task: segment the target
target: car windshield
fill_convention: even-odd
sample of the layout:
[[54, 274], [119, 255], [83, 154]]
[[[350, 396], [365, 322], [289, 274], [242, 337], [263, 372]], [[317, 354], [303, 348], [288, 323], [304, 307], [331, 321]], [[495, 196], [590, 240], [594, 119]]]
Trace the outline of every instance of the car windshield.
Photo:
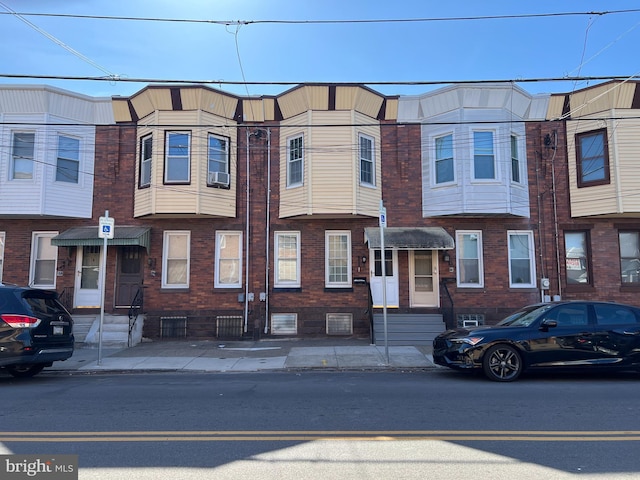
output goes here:
[[523, 326], [525, 327], [530, 325], [543, 313], [549, 310], [554, 305], [548, 304], [543, 305], [535, 305], [526, 307], [510, 315], [498, 323], [499, 326]]

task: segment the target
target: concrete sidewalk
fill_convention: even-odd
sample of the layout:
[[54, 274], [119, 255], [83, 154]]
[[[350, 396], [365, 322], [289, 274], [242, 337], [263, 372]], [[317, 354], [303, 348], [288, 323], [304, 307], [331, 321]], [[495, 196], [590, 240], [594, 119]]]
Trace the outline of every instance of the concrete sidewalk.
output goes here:
[[131, 348], [115, 348], [103, 346], [99, 363], [99, 348], [77, 345], [72, 358], [62, 362], [56, 362], [44, 371], [69, 371], [88, 372], [111, 371], [190, 371], [213, 372], [246, 372], [309, 369], [327, 370], [354, 369], [371, 369], [428, 368], [434, 366], [431, 355], [431, 348], [423, 346], [388, 346], [389, 359], [388, 363], [385, 346], [370, 345], [369, 340], [351, 338], [347, 339], [294, 339], [226, 342], [213, 340], [144, 342]]

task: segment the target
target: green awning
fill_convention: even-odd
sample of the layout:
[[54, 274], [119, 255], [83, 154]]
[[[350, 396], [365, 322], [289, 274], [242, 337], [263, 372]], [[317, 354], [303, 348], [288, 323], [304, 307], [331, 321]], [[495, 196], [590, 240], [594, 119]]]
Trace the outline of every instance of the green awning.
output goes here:
[[[85, 227], [77, 227], [71, 228], [52, 238], [51, 243], [56, 246], [102, 246], [104, 242], [103, 238], [98, 237], [98, 226], [87, 226]], [[107, 240], [107, 246], [140, 246], [145, 248], [149, 253], [150, 245], [150, 228], [137, 226], [120, 226], [116, 225], [114, 229], [114, 238]]]
[[[399, 227], [388, 227], [384, 229], [384, 240], [385, 248], [403, 250], [430, 249], [445, 250], [454, 248], [454, 239], [441, 227], [417, 227], [413, 228], [409, 227], [405, 228]], [[365, 228], [365, 242], [373, 249], [377, 249], [381, 248], [380, 228], [376, 227]]]

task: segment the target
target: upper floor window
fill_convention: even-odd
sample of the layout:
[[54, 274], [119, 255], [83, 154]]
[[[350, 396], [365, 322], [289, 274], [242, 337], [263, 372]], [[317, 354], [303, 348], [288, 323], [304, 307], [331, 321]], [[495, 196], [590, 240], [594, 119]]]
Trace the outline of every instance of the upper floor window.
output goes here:
[[140, 162], [139, 185], [141, 187], [148, 187], [151, 183], [152, 155], [153, 139], [152, 135], [147, 135], [141, 139], [140, 148]]
[[58, 148], [56, 170], [56, 181], [79, 184], [80, 150], [80, 140], [78, 139], [62, 135], [58, 135]]
[[533, 288], [536, 286], [535, 279], [535, 263], [533, 237], [532, 231], [508, 231], [509, 259], [509, 279], [510, 287], [515, 288]]
[[190, 183], [190, 144], [191, 136], [190, 132], [167, 132], [166, 143], [165, 166], [165, 183]]
[[566, 276], [567, 285], [586, 285], [591, 283], [589, 272], [589, 247], [588, 242], [589, 240], [587, 231], [577, 231], [573, 232], [564, 232], [565, 242], [565, 254]]
[[35, 132], [14, 132], [12, 142], [12, 169], [11, 178], [16, 179], [32, 179], [34, 168], [34, 156], [35, 136]]
[[215, 288], [235, 288], [241, 286], [242, 276], [242, 232], [221, 231], [216, 233], [216, 253], [215, 284]]
[[189, 288], [190, 243], [190, 231], [165, 231], [163, 235], [163, 253], [162, 288]]
[[303, 167], [304, 151], [303, 142], [304, 138], [302, 134], [298, 135], [298, 136], [288, 139], [287, 150], [287, 186], [298, 186], [303, 184]]
[[325, 234], [325, 283], [327, 287], [344, 287], [351, 286], [351, 240], [350, 238], [351, 232], [347, 231], [327, 231]]
[[520, 183], [520, 164], [518, 150], [518, 137], [512, 134], [510, 143], [511, 149], [511, 180], [515, 183]]
[[275, 232], [274, 256], [275, 272], [275, 287], [300, 287], [300, 232]]
[[608, 184], [610, 179], [608, 148], [606, 129], [576, 134], [577, 179], [579, 187]]
[[621, 269], [621, 283], [628, 284], [640, 285], [640, 232], [635, 231], [633, 232], [619, 232], [620, 257]]
[[56, 236], [59, 232], [33, 232], [31, 252], [30, 271], [30, 285], [39, 288], [55, 288], [57, 255], [58, 247], [51, 244], [51, 239]]
[[359, 147], [360, 169], [360, 183], [371, 186], [375, 185], [375, 174], [374, 151], [374, 139], [363, 134], [359, 134]]
[[482, 247], [482, 231], [458, 231], [456, 234], [456, 244], [457, 276], [458, 286], [467, 287], [484, 287], [484, 281]]
[[212, 186], [228, 186], [230, 178], [229, 173], [229, 142], [228, 138], [220, 137], [209, 133], [208, 140], [208, 166], [207, 185]]
[[449, 134], [435, 139], [435, 183], [438, 184], [450, 182], [454, 181], [454, 167], [453, 144], [453, 134]]
[[494, 150], [493, 132], [489, 131], [475, 131], [473, 134], [474, 145], [473, 143], [474, 153], [474, 179], [496, 179], [495, 159]]

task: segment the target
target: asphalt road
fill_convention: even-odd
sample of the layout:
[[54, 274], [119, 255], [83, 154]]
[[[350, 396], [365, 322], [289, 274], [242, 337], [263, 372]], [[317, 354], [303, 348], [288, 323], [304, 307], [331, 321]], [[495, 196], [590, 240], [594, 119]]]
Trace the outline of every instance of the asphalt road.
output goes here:
[[165, 373], [135, 374], [48, 374], [22, 381], [0, 375], [0, 453], [79, 455], [79, 479], [125, 479], [258, 478], [264, 479], [337, 478], [448, 478], [537, 478], [631, 478], [640, 476], [640, 425], [639, 378], [637, 374], [595, 375], [529, 375], [514, 383], [500, 384], [446, 370], [416, 371], [399, 372], [330, 372], [217, 374]]

